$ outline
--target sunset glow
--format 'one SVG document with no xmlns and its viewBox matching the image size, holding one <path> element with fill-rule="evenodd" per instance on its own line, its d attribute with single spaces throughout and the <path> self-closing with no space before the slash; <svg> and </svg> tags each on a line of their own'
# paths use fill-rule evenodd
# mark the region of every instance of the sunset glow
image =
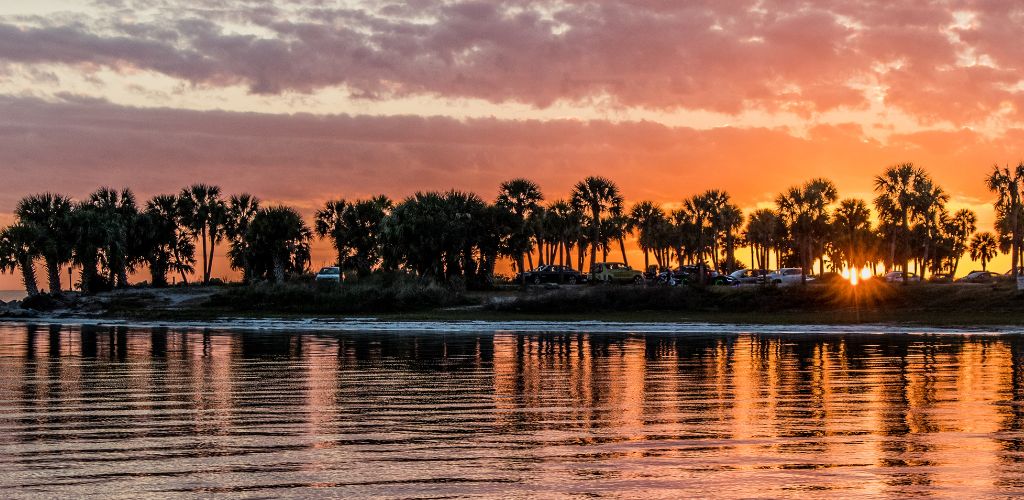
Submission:
<svg viewBox="0 0 1024 500">
<path fill-rule="evenodd" d="M 977 229 L 991 231 L 995 218 L 984 178 L 994 164 L 1015 164 L 1024 158 L 1024 53 L 1018 37 L 1024 10 L 1014 2 L 818 2 L 800 6 L 778 1 L 702 2 L 392 2 L 359 1 L 300 2 L 10 0 L 0 7 L 0 226 L 10 223 L 16 201 L 26 194 L 53 190 L 80 199 L 100 186 L 131 187 L 141 200 L 200 181 L 221 186 L 226 193 L 250 192 L 267 201 L 295 206 L 307 218 L 329 198 L 360 199 L 383 193 L 397 200 L 421 190 L 467 189 L 492 202 L 501 181 L 524 176 L 540 184 L 547 201 L 565 197 L 574 183 L 590 174 L 614 179 L 628 202 L 649 199 L 673 209 L 687 197 L 710 188 L 726 190 L 745 212 L 771 206 L 776 193 L 814 177 L 829 177 L 845 198 L 873 199 L 873 177 L 892 164 L 912 162 L 924 168 L 950 196 L 949 210 L 968 208 L 978 213 Z M 332 262 L 330 244 L 319 239 L 313 246 L 313 266 Z M 225 262 L 220 248 L 213 274 L 235 277 Z M 17 275 L 0 275 L 0 290 L 20 287 Z M 1010 259 L 1000 254 L 988 269 L 1005 272 Z M 957 274 L 981 267 L 964 257 Z M 634 241 L 627 241 L 632 257 L 642 261 Z"/>
</svg>

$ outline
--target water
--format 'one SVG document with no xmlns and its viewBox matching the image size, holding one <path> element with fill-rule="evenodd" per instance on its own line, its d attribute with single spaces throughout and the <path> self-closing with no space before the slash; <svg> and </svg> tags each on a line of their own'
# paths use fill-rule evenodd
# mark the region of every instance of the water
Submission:
<svg viewBox="0 0 1024 500">
<path fill-rule="evenodd" d="M 1024 337 L 1015 335 L 871 335 L 531 333 L 327 333 L 245 332 L 0 324 L 0 485 L 5 497 L 166 497 L 218 493 L 233 497 L 393 497 L 508 496 L 735 497 L 938 495 L 952 497 L 1000 496 L 1024 493 Z"/>
<path fill-rule="evenodd" d="M 25 290 L 0 290 L 0 300 L 7 302 L 15 300 L 21 300 L 25 298 L 26 294 Z"/>
</svg>

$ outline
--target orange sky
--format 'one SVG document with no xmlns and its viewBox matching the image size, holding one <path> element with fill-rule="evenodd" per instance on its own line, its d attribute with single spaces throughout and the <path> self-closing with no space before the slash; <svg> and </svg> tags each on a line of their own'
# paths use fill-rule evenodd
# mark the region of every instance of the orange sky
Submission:
<svg viewBox="0 0 1024 500">
<path fill-rule="evenodd" d="M 890 164 L 911 161 L 926 168 L 952 196 L 951 207 L 976 209 L 981 229 L 990 229 L 993 218 L 983 180 L 992 165 L 1021 161 L 1024 48 L 1016 40 L 1024 12 L 1012 3 L 942 2 L 819 2 L 807 7 L 786 1 L 686 2 L 419 2 L 400 4 L 357 1 L 319 4 L 276 2 L 272 6 L 236 1 L 95 2 L 84 8 L 71 1 L 5 2 L 0 11 L 0 223 L 6 223 L 19 196 L 50 189 L 81 198 L 100 185 L 130 186 L 143 198 L 199 181 L 220 184 L 227 193 L 248 191 L 268 201 L 294 204 L 307 215 L 330 197 L 360 198 L 383 192 L 397 199 L 419 190 L 458 188 L 492 199 L 500 181 L 522 175 L 538 181 L 548 199 L 565 196 L 572 184 L 586 175 L 602 174 L 618 182 L 628 201 L 649 199 L 670 205 L 707 188 L 725 189 L 747 209 L 768 204 L 777 192 L 815 176 L 834 179 L 844 197 L 871 198 L 872 177 Z M 0 289 L 19 287 L 17 276 L 0 276 Z M 313 258 L 316 265 L 331 258 L 321 242 Z"/>
</svg>

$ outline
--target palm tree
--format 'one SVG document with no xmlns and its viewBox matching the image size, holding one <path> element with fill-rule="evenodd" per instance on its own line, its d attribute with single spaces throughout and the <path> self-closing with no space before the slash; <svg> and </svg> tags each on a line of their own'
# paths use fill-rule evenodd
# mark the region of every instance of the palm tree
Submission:
<svg viewBox="0 0 1024 500">
<path fill-rule="evenodd" d="M 213 257 L 216 244 L 222 237 L 226 208 L 221 196 L 221 191 L 220 187 L 200 183 L 184 188 L 179 195 L 179 214 L 182 225 L 190 231 L 193 239 L 201 241 L 203 272 L 203 283 L 208 285 L 212 273 Z"/>
<path fill-rule="evenodd" d="M 968 242 L 970 237 L 976 230 L 977 217 L 973 211 L 966 209 L 960 209 L 952 217 L 948 219 L 944 227 L 944 233 L 950 238 L 950 249 L 952 260 L 950 268 L 950 274 L 955 275 L 961 258 L 967 250 Z"/>
<path fill-rule="evenodd" d="M 605 236 L 609 240 L 613 239 L 617 241 L 622 257 L 624 265 L 629 265 L 624 242 L 625 238 L 632 233 L 633 229 L 630 218 L 622 212 L 622 207 L 620 206 L 615 208 L 608 219 L 606 219 L 607 225 L 607 230 Z"/>
<path fill-rule="evenodd" d="M 744 216 L 741 210 L 736 204 L 726 203 L 720 209 L 716 218 L 715 226 L 724 245 L 725 261 L 725 269 L 728 274 L 736 269 L 735 252 L 735 248 L 737 233 L 743 225 L 744 220 Z"/>
<path fill-rule="evenodd" d="M 392 201 L 385 196 L 378 196 L 373 198 L 350 203 L 340 199 L 327 202 L 324 207 L 316 212 L 314 227 L 315 233 L 322 238 L 330 238 L 337 253 L 338 265 L 343 267 L 350 261 L 360 276 L 366 276 L 380 260 L 381 252 L 379 239 L 382 222 L 392 207 Z"/>
<path fill-rule="evenodd" d="M 918 233 L 921 237 L 919 243 L 921 250 L 921 264 L 919 268 L 922 280 L 924 277 L 924 272 L 928 267 L 929 259 L 935 255 L 934 249 L 941 244 L 942 236 L 942 223 L 948 216 L 945 206 L 949 199 L 948 195 L 938 186 L 929 179 L 922 183 L 918 204 L 915 208 L 917 224 L 919 228 Z"/>
<path fill-rule="evenodd" d="M 720 198 L 720 192 L 712 190 L 692 197 L 684 201 L 684 207 L 681 213 L 674 213 L 677 225 L 682 225 L 685 219 L 694 226 L 696 237 L 696 244 L 695 251 L 697 263 L 700 268 L 700 276 L 699 281 L 700 285 L 705 285 L 705 254 L 707 250 L 706 237 L 710 229 L 710 223 L 717 209 L 716 203 Z"/>
<path fill-rule="evenodd" d="M 582 223 L 580 213 L 574 209 L 570 203 L 564 200 L 556 200 L 548 205 L 546 209 L 547 216 L 545 220 L 548 234 L 556 244 L 559 264 L 574 267 L 571 262 L 571 252 L 579 238 L 579 234 Z"/>
<path fill-rule="evenodd" d="M 27 293 L 30 297 L 39 293 L 34 267 L 34 260 L 38 255 L 37 244 L 41 236 L 35 226 L 20 223 L 4 228 L 0 233 L 0 272 L 13 272 L 20 268 L 23 284 Z"/>
<path fill-rule="evenodd" d="M 796 186 L 777 196 L 776 201 L 780 218 L 785 224 L 794 241 L 801 265 L 801 283 L 806 283 L 807 270 L 812 266 L 815 259 L 815 243 L 824 243 L 828 229 L 828 206 L 837 200 L 837 191 L 834 185 L 826 179 L 813 179 L 801 186 Z"/>
<path fill-rule="evenodd" d="M 167 272 L 177 272 L 185 283 L 187 283 L 187 274 L 194 271 L 195 256 L 194 258 L 195 246 L 178 224 L 177 199 L 174 195 L 158 195 L 147 201 L 143 214 L 138 218 L 145 250 L 144 257 L 150 266 L 151 280 L 154 287 L 167 287 Z"/>
<path fill-rule="evenodd" d="M 750 246 L 752 254 L 756 254 L 756 261 L 752 258 L 751 266 L 758 269 L 765 269 L 769 268 L 770 251 L 777 246 L 776 235 L 781 222 L 775 211 L 768 209 L 758 209 L 750 214 L 745 235 L 747 242 Z"/>
<path fill-rule="evenodd" d="M 980 260 L 982 265 L 983 271 L 987 271 L 987 263 L 998 254 L 998 243 L 995 236 L 990 232 L 981 232 L 975 234 L 971 240 L 969 247 L 970 256 L 972 260 Z"/>
<path fill-rule="evenodd" d="M 276 206 L 258 210 L 251 220 L 246 236 L 246 248 L 250 253 L 247 260 L 257 273 L 274 282 L 284 282 L 287 272 L 300 272 L 308 266 L 310 254 L 309 242 L 312 236 L 311 230 L 307 227 L 300 214 L 292 208 L 283 206 Z"/>
<path fill-rule="evenodd" d="M 1024 162 L 1021 162 L 1011 171 L 1009 167 L 1000 168 L 997 164 L 986 180 L 986 186 L 998 196 L 995 205 L 997 216 L 1005 221 L 1005 226 L 998 226 L 999 230 L 1005 227 L 1009 235 L 1012 271 L 1014 278 L 1020 275 L 1020 264 L 1022 237 L 1024 233 L 1022 226 L 1024 222 L 1024 202 L 1021 197 L 1022 189 L 1024 189 Z"/>
<path fill-rule="evenodd" d="M 317 210 L 314 216 L 314 231 L 317 236 L 321 238 L 329 238 L 336 251 L 337 258 L 336 262 L 339 267 L 345 267 L 345 259 L 348 253 L 344 231 L 343 216 L 348 207 L 348 202 L 343 199 L 328 200 L 322 208 Z"/>
<path fill-rule="evenodd" d="M 259 199 L 247 193 L 232 195 L 227 204 L 224 222 L 224 233 L 230 243 L 229 256 L 233 267 L 242 270 L 242 281 L 247 283 L 251 280 L 252 272 L 248 259 L 250 253 L 247 247 L 246 235 L 253 219 L 258 212 L 260 207 Z"/>
<path fill-rule="evenodd" d="M 20 223 L 33 226 L 39 233 L 39 249 L 45 262 L 50 293 L 61 293 L 60 267 L 71 261 L 71 229 L 69 225 L 72 203 L 69 197 L 52 193 L 42 193 L 28 196 L 18 202 L 15 213 Z"/>
<path fill-rule="evenodd" d="M 127 286 L 127 274 L 132 258 L 130 247 L 134 240 L 128 236 L 135 229 L 138 212 L 134 195 L 128 188 L 119 191 L 106 187 L 102 187 L 90 195 L 88 202 L 98 216 L 104 218 L 109 231 L 102 247 L 107 267 L 110 272 L 110 284 L 122 288 Z"/>
<path fill-rule="evenodd" d="M 649 253 L 651 249 L 656 247 L 655 238 L 656 229 L 659 223 L 664 221 L 666 216 L 664 210 L 653 202 L 649 201 L 642 201 L 633 205 L 629 213 L 630 225 L 638 231 L 638 245 L 644 253 L 644 268 L 645 272 L 650 266 L 649 259 Z"/>
<path fill-rule="evenodd" d="M 579 182 L 573 188 L 571 194 L 571 204 L 589 209 L 590 215 L 590 235 L 591 255 L 590 264 L 592 269 L 596 261 L 596 257 L 599 244 L 602 240 L 601 231 L 602 219 L 604 215 L 610 214 L 614 211 L 621 211 L 623 200 L 615 183 L 608 179 L 596 176 L 590 176 Z"/>
<path fill-rule="evenodd" d="M 117 236 L 119 228 L 115 225 L 113 220 L 92 204 L 88 202 L 79 202 L 73 209 L 70 218 L 72 231 L 72 261 L 81 268 L 79 286 L 82 293 L 87 295 L 108 287 L 110 282 L 99 275 L 98 266 L 106 262 L 106 256 L 100 254 L 101 250 L 109 247 Z"/>
<path fill-rule="evenodd" d="M 921 205 L 922 192 L 926 189 L 929 178 L 926 172 L 909 162 L 891 167 L 875 178 L 875 190 L 878 194 L 874 202 L 880 218 L 885 222 L 884 227 L 890 230 L 886 237 L 889 241 L 889 261 L 894 267 L 897 257 L 897 246 L 902 250 L 901 256 L 904 285 L 907 283 L 908 257 L 911 231 L 911 220 Z"/>
<path fill-rule="evenodd" d="M 865 265 L 868 259 L 868 247 L 872 237 L 871 218 L 871 213 L 866 203 L 859 199 L 845 199 L 840 201 L 832 216 L 833 242 L 842 258 L 845 267 L 859 268 Z"/>
<path fill-rule="evenodd" d="M 532 233 L 531 222 L 535 222 L 535 213 L 541 208 L 540 204 L 544 199 L 538 185 L 528 179 L 516 178 L 502 183 L 494 205 L 511 213 L 517 221 L 517 226 L 512 233 L 508 247 L 515 255 L 517 269 L 521 274 L 526 270 L 524 266 L 525 255 L 533 250 L 530 241 Z M 525 287 L 525 276 L 523 283 Z"/>
</svg>

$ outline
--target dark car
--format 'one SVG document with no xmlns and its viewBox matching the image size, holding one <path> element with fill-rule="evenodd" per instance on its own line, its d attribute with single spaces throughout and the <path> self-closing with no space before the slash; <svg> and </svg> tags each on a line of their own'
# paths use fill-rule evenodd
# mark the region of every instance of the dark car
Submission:
<svg viewBox="0 0 1024 500">
<path fill-rule="evenodd" d="M 986 271 L 972 271 L 965 276 L 957 280 L 958 283 L 989 283 L 1000 280 L 1001 276 L 997 273 Z"/>
<path fill-rule="evenodd" d="M 760 284 L 765 283 L 768 275 L 771 271 L 756 269 L 742 269 L 733 272 L 730 276 L 736 279 L 741 284 Z"/>
<path fill-rule="evenodd" d="M 954 280 L 952 274 L 946 273 L 936 273 L 929 276 L 927 281 L 931 283 L 952 283 Z"/>
<path fill-rule="evenodd" d="M 699 284 L 701 270 L 699 266 L 687 265 L 668 271 L 662 271 L 658 276 L 658 282 L 671 285 L 694 284 Z M 731 286 L 738 285 L 739 281 L 728 275 L 722 275 L 711 271 L 705 267 L 704 271 L 705 279 L 704 283 L 708 285 L 720 285 Z"/>
<path fill-rule="evenodd" d="M 709 283 L 716 286 L 737 286 L 741 284 L 738 279 L 730 275 L 722 274 L 718 274 L 711 277 Z"/>
<path fill-rule="evenodd" d="M 582 283 L 586 281 L 586 276 L 571 268 L 566 266 L 556 265 L 543 265 L 525 273 L 525 278 L 527 283 L 535 284 L 550 283 L 573 284 Z M 523 279 L 523 275 L 521 274 L 516 277 L 517 282 Z"/>
</svg>

